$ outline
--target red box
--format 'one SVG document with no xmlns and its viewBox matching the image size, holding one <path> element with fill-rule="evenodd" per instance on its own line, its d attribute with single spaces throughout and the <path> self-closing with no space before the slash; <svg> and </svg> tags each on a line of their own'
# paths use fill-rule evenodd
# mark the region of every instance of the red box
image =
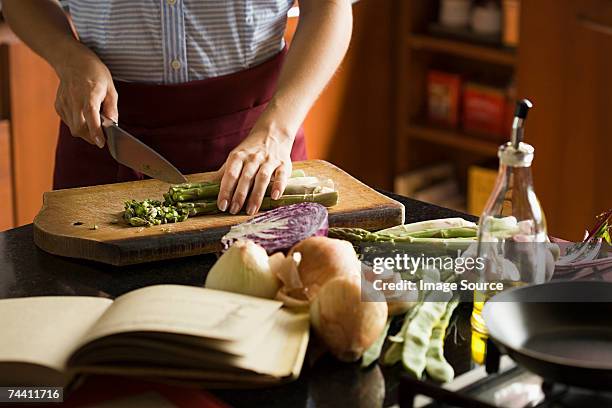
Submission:
<svg viewBox="0 0 612 408">
<path fill-rule="evenodd" d="M 463 92 L 463 113 L 462 117 L 463 129 L 467 132 L 493 137 L 496 140 L 500 140 L 507 136 L 506 128 L 507 121 L 506 92 L 502 89 L 473 83 L 469 83 L 465 85 Z"/>
<path fill-rule="evenodd" d="M 459 120 L 459 108 L 461 89 L 461 79 L 460 75 L 434 70 L 430 70 L 427 75 L 427 116 L 429 121 L 436 124 L 452 127 L 457 127 Z"/>
</svg>

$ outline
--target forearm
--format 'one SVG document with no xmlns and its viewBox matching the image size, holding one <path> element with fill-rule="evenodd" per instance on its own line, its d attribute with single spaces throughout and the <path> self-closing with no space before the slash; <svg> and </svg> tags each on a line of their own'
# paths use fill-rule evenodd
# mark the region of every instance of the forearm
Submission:
<svg viewBox="0 0 612 408">
<path fill-rule="evenodd" d="M 292 138 L 297 132 L 308 112 L 339 66 L 347 50 L 352 30 L 352 13 L 350 0 L 300 0 L 300 20 L 279 79 L 277 90 L 262 117 L 261 122 Z"/>
<path fill-rule="evenodd" d="M 68 18 L 62 9 L 58 1 L 54 0 L 3 0 L 3 13 L 7 22 L 18 37 L 57 70 L 60 65 L 68 60 L 72 52 L 89 52 L 74 36 Z"/>
</svg>

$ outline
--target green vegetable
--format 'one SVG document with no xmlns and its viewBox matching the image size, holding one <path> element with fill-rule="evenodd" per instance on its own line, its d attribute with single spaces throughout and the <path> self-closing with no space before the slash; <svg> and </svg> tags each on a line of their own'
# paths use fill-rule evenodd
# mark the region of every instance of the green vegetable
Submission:
<svg viewBox="0 0 612 408">
<path fill-rule="evenodd" d="M 466 237 L 460 235 L 473 234 L 462 229 L 452 232 L 459 236 L 455 238 L 420 237 L 387 235 L 373 232 L 358 228 L 349 228 L 333 227 L 329 229 L 328 237 L 345 240 L 351 242 L 356 248 L 365 243 L 381 243 L 400 244 L 402 243 L 420 245 L 426 245 L 431 248 L 455 252 L 458 250 L 463 252 L 472 244 L 476 241 L 476 237 Z M 438 230 L 437 235 L 450 235 L 451 231 L 439 232 Z M 431 231 L 424 232 L 422 231 L 416 234 L 433 235 Z"/>
<path fill-rule="evenodd" d="M 391 323 L 391 319 L 389 318 L 384 328 L 379 337 L 364 353 L 362 357 L 362 367 L 367 367 L 371 365 L 375 361 L 379 358 Z"/>
<path fill-rule="evenodd" d="M 437 230 L 462 227 L 471 227 L 469 228 L 477 227 L 477 224 L 457 217 L 458 218 L 450 218 L 429 220 L 408 224 L 404 224 L 378 231 L 379 234 L 402 236 L 407 233 L 429 230 Z"/>
<path fill-rule="evenodd" d="M 149 200 L 139 201 L 133 200 L 125 202 L 125 209 L 123 217 L 130 225 L 138 227 L 146 227 L 163 224 L 184 221 L 190 216 L 206 215 L 220 213 L 216 202 L 220 187 L 219 182 L 204 182 L 200 183 L 187 183 L 170 187 L 167 193 L 163 194 L 164 202 L 156 200 Z M 329 207 L 338 204 L 338 194 L 334 187 L 333 180 L 321 180 L 315 177 L 306 177 L 302 170 L 296 170 L 292 174 L 284 193 L 278 200 L 273 200 L 268 196 L 264 197 L 260 208 L 265 211 L 287 205 L 308 202 L 314 202 Z"/>
<path fill-rule="evenodd" d="M 170 187 L 168 193 L 164 196 L 167 201 L 174 202 L 181 202 L 199 200 L 207 200 L 216 199 L 219 193 L 220 187 L 219 183 L 212 183 L 183 184 Z M 296 178 L 290 178 L 284 191 L 283 195 L 296 195 L 313 194 L 334 191 L 334 183 L 330 180 L 321 181 L 316 177 L 298 177 Z M 267 187 L 266 196 L 271 195 L 271 186 Z"/>
<path fill-rule="evenodd" d="M 210 182 L 187 183 L 171 186 L 168 192 L 164 196 L 166 202 L 170 203 L 199 200 L 216 199 L 220 190 L 220 181 L 208 181 Z M 315 177 L 306 177 L 303 171 L 294 171 L 288 181 L 284 194 L 290 195 L 293 194 L 301 194 L 321 192 L 324 187 L 334 191 L 334 186 L 331 180 L 322 181 Z M 265 193 L 268 195 L 272 192 L 270 185 Z"/>
<path fill-rule="evenodd" d="M 458 298 L 456 298 L 447 303 L 445 313 L 433 329 L 429 342 L 429 346 L 426 355 L 426 373 L 433 379 L 440 382 L 448 382 L 452 380 L 454 376 L 454 372 L 453 368 L 446 360 L 443 352 L 445 335 L 452 315 L 459 303 Z"/>
<path fill-rule="evenodd" d="M 447 302 L 438 302 L 431 301 L 424 302 L 415 317 L 411 320 L 406 332 L 405 340 L 402 349 L 402 362 L 405 370 L 414 377 L 420 379 L 425 368 L 426 364 L 426 355 L 433 329 L 442 317 L 446 309 Z"/>
<path fill-rule="evenodd" d="M 140 202 L 133 200 L 125 203 L 124 219 L 132 226 L 145 227 L 175 222 L 180 222 L 185 220 L 190 216 L 217 214 L 221 212 L 218 208 L 216 200 L 201 200 L 188 202 L 164 203 L 154 200 L 145 200 Z M 264 197 L 261 207 L 264 211 L 292 204 L 307 202 L 313 202 L 321 204 L 327 207 L 335 205 L 338 200 L 338 193 L 334 191 L 321 193 L 297 195 L 283 195 L 277 200 L 273 200 L 269 197 Z"/>
<path fill-rule="evenodd" d="M 389 339 L 392 343 L 387 350 L 383 358 L 383 364 L 388 365 L 393 365 L 400 361 L 402 356 L 402 348 L 403 344 L 410 322 L 414 316 L 417 314 L 421 304 L 420 302 L 409 311 L 405 315 L 403 323 L 399 331 L 393 336 L 389 336 Z"/>
<path fill-rule="evenodd" d="M 138 227 L 146 227 L 150 226 L 183 221 L 187 219 L 188 211 L 176 207 L 172 205 L 163 204 L 159 201 L 155 200 L 148 200 L 140 201 L 132 200 L 125 202 L 125 209 L 123 217 L 130 225 Z"/>
<path fill-rule="evenodd" d="M 278 200 L 274 200 L 269 197 L 264 197 L 260 210 L 268 210 L 292 204 L 307 202 L 315 202 L 328 207 L 335 205 L 338 200 L 338 193 L 335 191 L 323 193 L 296 195 L 283 195 Z M 211 214 L 219 213 L 216 201 L 206 200 L 199 200 L 197 201 L 176 203 L 177 208 L 187 210 L 190 216 L 196 215 Z"/>
<path fill-rule="evenodd" d="M 477 227 L 455 227 L 440 229 L 432 229 L 401 233 L 403 234 L 397 234 L 377 232 L 372 232 L 359 228 L 345 228 L 337 227 L 335 228 L 330 228 L 330 232 L 339 238 L 343 238 L 350 241 L 353 240 L 364 242 L 419 242 L 418 239 L 437 238 L 439 239 L 444 238 L 469 238 L 476 239 L 477 235 Z"/>
</svg>

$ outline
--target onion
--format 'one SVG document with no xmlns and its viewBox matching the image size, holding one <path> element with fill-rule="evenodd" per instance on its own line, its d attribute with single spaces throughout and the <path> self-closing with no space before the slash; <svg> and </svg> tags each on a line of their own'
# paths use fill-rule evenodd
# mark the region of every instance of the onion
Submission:
<svg viewBox="0 0 612 408">
<path fill-rule="evenodd" d="M 370 282 L 363 281 L 357 276 L 347 276 L 331 279 L 322 286 L 317 296 L 311 304 L 310 314 L 312 326 L 317 334 L 325 343 L 333 355 L 342 361 L 352 362 L 358 360 L 362 355 L 377 339 L 384 328 L 387 318 L 387 305 L 383 295 L 370 289 L 364 294 L 366 298 L 362 299 L 361 283 L 366 289 Z"/>
<path fill-rule="evenodd" d="M 286 264 L 278 273 L 279 279 L 284 283 L 276 298 L 284 301 L 287 306 L 291 306 L 291 299 L 306 303 L 314 298 L 322 285 L 331 279 L 346 276 L 359 276 L 361 265 L 353 247 L 349 242 L 325 237 L 311 237 L 300 242 L 289 251 Z"/>
<path fill-rule="evenodd" d="M 280 254 L 276 256 L 268 257 L 265 249 L 251 241 L 238 241 L 231 246 L 217 261 L 210 270 L 206 279 L 205 286 L 207 288 L 220 290 L 271 299 L 275 296 L 280 286 L 280 282 L 273 271 L 284 257 Z"/>
<path fill-rule="evenodd" d="M 410 291 L 398 289 L 396 290 L 385 289 L 381 291 L 386 300 L 388 308 L 388 315 L 393 316 L 404 314 L 414 306 L 418 300 L 418 289 Z M 361 274 L 362 272 L 362 278 L 372 284 L 377 280 L 380 280 L 384 283 L 399 283 L 402 279 L 401 274 L 390 269 L 386 269 L 378 274 L 374 273 L 372 267 L 362 262 Z"/>
<path fill-rule="evenodd" d="M 306 202 L 280 207 L 263 213 L 244 223 L 231 227 L 230 231 L 222 238 L 222 243 L 225 250 L 238 240 L 251 240 L 260 245 L 270 254 L 280 251 L 286 251 L 300 241 L 312 236 L 322 236 L 327 235 L 328 227 L 328 211 L 322 204 Z"/>
</svg>

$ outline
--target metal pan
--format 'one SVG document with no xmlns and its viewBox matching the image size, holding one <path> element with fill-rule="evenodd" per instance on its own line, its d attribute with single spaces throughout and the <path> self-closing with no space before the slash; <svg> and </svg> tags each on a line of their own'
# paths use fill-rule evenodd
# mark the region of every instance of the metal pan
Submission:
<svg viewBox="0 0 612 408">
<path fill-rule="evenodd" d="M 526 368 L 546 379 L 569 385 L 605 390 L 612 390 L 612 282 L 594 281 L 561 281 L 517 288 L 500 293 L 487 302 L 483 310 L 483 316 L 491 338 L 500 349 Z"/>
</svg>

